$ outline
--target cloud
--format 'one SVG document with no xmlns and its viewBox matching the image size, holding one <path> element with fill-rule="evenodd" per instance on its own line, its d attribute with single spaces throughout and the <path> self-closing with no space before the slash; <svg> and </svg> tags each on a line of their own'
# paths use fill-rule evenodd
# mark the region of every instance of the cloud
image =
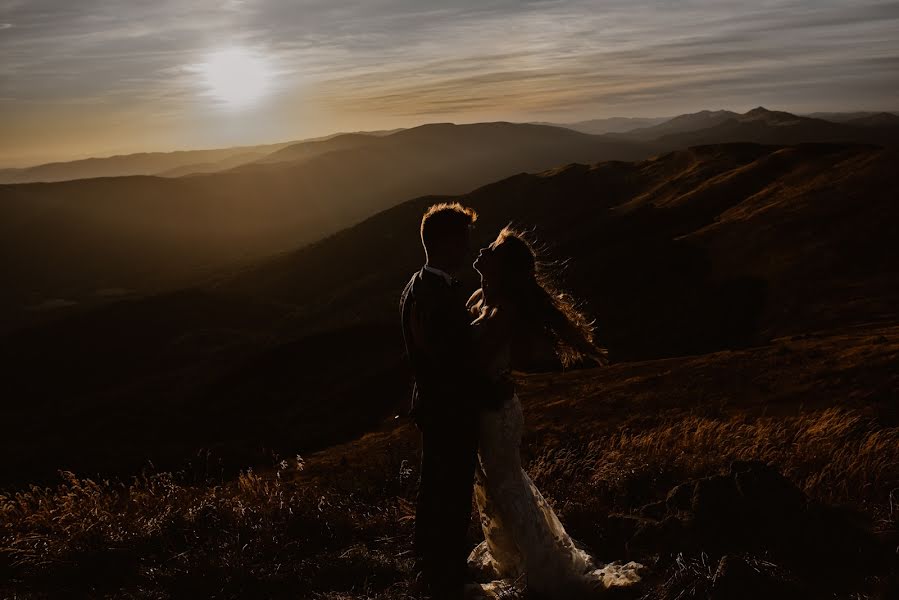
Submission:
<svg viewBox="0 0 899 600">
<path fill-rule="evenodd" d="M 764 103 L 789 110 L 892 109 L 899 83 L 899 2 L 811 0 L 757 3 L 726 0 L 587 1 L 435 0 L 360 0 L 337 3 L 328 0 L 194 1 L 161 0 L 151 3 L 122 3 L 115 0 L 16 0 L 0 4 L 0 55 L 0 97 L 4 112 L 31 111 L 36 107 L 95 106 L 116 118 L 141 114 L 156 131 L 179 130 L 203 108 L 203 96 L 189 67 L 214 49 L 241 45 L 268 57 L 278 78 L 270 103 L 248 118 L 295 119 L 297 135 L 326 133 L 310 128 L 354 124 L 377 128 L 424 120 L 518 119 L 656 115 L 712 107 L 742 108 Z M 0 144 L 23 144 L 22 138 Z"/>
</svg>

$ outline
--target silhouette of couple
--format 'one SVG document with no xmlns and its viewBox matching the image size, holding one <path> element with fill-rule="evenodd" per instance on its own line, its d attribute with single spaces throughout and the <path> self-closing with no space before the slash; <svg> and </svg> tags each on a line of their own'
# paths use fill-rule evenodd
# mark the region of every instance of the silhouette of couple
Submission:
<svg viewBox="0 0 899 600">
<path fill-rule="evenodd" d="M 426 265 L 411 277 L 401 296 L 402 330 L 415 377 L 411 414 L 422 435 L 422 459 L 415 525 L 414 550 L 419 581 L 433 597 L 494 596 L 524 584 L 530 592 L 552 597 L 568 597 L 636 583 L 640 565 L 614 563 L 598 569 L 589 554 L 576 547 L 551 508 L 521 466 L 519 451 L 523 423 L 522 410 L 511 376 L 511 366 L 538 361 L 549 350 L 564 363 L 585 358 L 605 364 L 605 351 L 593 344 L 592 326 L 566 295 L 559 294 L 545 281 L 532 246 L 518 233 L 506 227 L 488 247 L 482 249 L 473 265 L 481 277 L 481 287 L 469 296 L 454 276 L 466 265 L 470 247 L 470 231 L 478 216 L 474 210 L 457 204 L 438 204 L 428 209 L 421 220 L 420 237 L 426 253 Z M 485 540 L 469 553 L 466 543 L 474 491 Z M 474 575 L 482 584 L 469 582 Z"/>
</svg>

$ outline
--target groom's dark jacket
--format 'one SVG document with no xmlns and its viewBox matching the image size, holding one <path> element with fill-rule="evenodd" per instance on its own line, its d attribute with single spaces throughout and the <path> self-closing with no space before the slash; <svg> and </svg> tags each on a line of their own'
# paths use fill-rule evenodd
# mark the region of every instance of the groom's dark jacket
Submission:
<svg viewBox="0 0 899 600">
<path fill-rule="evenodd" d="M 458 282 L 423 268 L 413 275 L 402 294 L 400 303 L 403 335 L 408 356 L 415 374 L 411 415 L 419 426 L 446 421 L 456 422 L 474 418 L 491 390 L 489 380 L 477 370 L 470 323 L 472 319 L 466 307 L 467 295 Z"/>
</svg>

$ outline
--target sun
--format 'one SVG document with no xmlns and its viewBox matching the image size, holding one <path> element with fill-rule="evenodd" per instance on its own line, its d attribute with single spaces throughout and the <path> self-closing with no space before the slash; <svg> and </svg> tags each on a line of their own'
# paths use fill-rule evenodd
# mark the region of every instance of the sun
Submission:
<svg viewBox="0 0 899 600">
<path fill-rule="evenodd" d="M 239 48 L 229 48 L 210 53 L 204 62 L 199 65 L 199 71 L 210 94 L 224 106 L 236 109 L 247 107 L 254 104 L 268 93 L 271 80 L 271 70 L 267 61 L 247 49 Z"/>
</svg>

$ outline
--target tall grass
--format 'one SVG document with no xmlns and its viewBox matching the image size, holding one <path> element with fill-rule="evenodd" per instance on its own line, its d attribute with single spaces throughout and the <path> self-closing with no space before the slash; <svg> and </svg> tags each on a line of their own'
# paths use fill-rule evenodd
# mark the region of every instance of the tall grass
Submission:
<svg viewBox="0 0 899 600">
<path fill-rule="evenodd" d="M 127 482 L 84 479 L 66 471 L 55 487 L 35 487 L 0 496 L 0 581 L 9 581 L 3 592 L 115 593 L 127 597 L 191 596 L 196 597 L 404 597 L 412 566 L 409 554 L 417 460 L 375 445 L 368 449 L 375 469 L 356 463 L 313 482 L 297 467 L 281 463 L 263 477 L 249 469 L 232 482 L 195 481 L 170 473 L 141 474 Z M 591 538 L 590 529 L 610 512 L 627 512 L 660 498 L 676 483 L 722 470 L 733 460 L 759 460 L 774 464 L 811 497 L 829 503 L 849 504 L 866 512 L 883 529 L 897 529 L 896 490 L 899 486 L 899 428 L 880 426 L 876 420 L 851 410 L 833 408 L 793 417 L 691 416 L 618 431 L 590 439 L 527 449 L 535 458 L 527 468 L 555 505 L 574 537 Z M 477 527 L 472 525 L 472 542 L 476 541 Z"/>
<path fill-rule="evenodd" d="M 720 418 L 689 416 L 639 429 L 627 429 L 574 446 L 567 445 L 546 449 L 531 465 L 532 475 L 560 502 L 600 501 L 610 508 L 634 508 L 663 497 L 670 487 L 685 480 L 703 476 L 724 468 L 734 460 L 750 460 L 771 463 L 812 498 L 827 503 L 850 504 L 883 521 L 898 517 L 899 507 L 891 503 L 899 486 L 899 427 L 883 427 L 873 418 L 852 410 L 829 408 L 821 411 L 790 417 L 761 417 L 735 416 Z"/>
</svg>

